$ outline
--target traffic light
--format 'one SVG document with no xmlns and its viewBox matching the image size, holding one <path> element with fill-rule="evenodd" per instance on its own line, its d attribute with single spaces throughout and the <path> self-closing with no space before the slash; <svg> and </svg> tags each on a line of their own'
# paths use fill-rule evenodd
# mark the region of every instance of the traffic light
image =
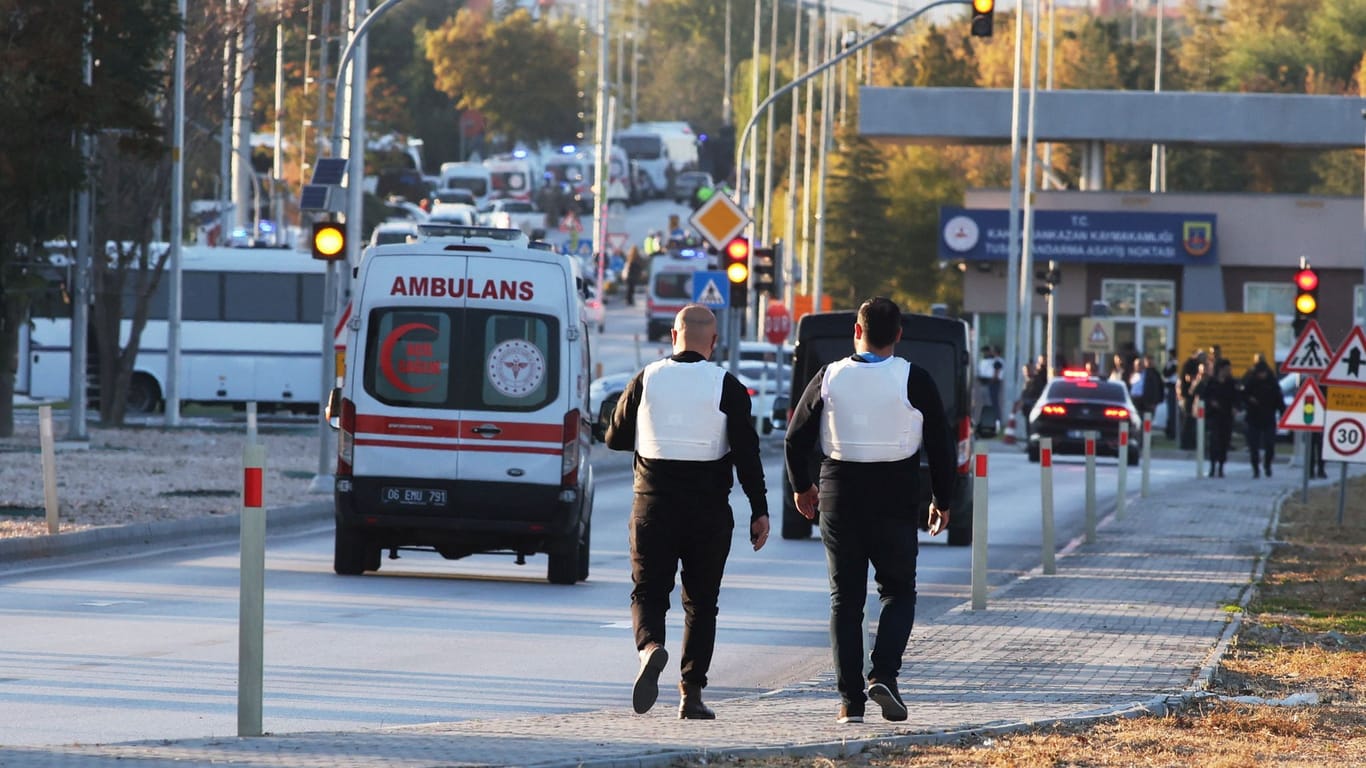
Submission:
<svg viewBox="0 0 1366 768">
<path fill-rule="evenodd" d="M 1294 332 L 1297 337 L 1301 334 L 1308 321 L 1316 317 L 1318 306 L 1318 299 L 1319 277 L 1316 271 L 1305 264 L 1295 275 L 1294 280 L 1296 290 L 1295 305 L 1295 319 L 1293 324 Z"/>
<path fill-rule="evenodd" d="M 1038 268 L 1035 273 L 1037 279 L 1041 280 L 1044 284 L 1036 287 L 1036 291 L 1039 295 L 1046 296 L 1050 295 L 1055 291 L 1056 287 L 1061 281 L 1061 270 L 1055 266 L 1051 266 L 1048 268 Z"/>
<path fill-rule="evenodd" d="M 742 308 L 747 306 L 747 286 L 749 274 L 750 243 L 746 238 L 736 237 L 728 243 L 722 253 L 723 267 L 730 284 L 730 306 L 734 308 Z"/>
<path fill-rule="evenodd" d="M 752 265 L 754 276 L 754 288 L 757 294 L 766 294 L 770 296 L 776 295 L 777 290 L 775 273 L 776 257 L 774 248 L 755 248 L 753 252 Z"/>
<path fill-rule="evenodd" d="M 992 37 L 993 27 L 994 0 L 972 0 L 972 10 L 971 35 L 978 37 Z"/>
<path fill-rule="evenodd" d="M 346 237 L 344 224 L 330 221 L 313 222 L 312 251 L 312 258 L 331 261 L 346 259 Z"/>
</svg>

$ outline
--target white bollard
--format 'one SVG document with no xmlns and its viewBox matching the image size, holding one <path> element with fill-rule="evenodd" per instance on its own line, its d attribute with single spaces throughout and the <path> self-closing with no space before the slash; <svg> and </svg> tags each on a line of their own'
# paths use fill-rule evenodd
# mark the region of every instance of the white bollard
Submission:
<svg viewBox="0 0 1366 768">
<path fill-rule="evenodd" d="M 987 602 L 988 509 L 987 505 L 988 493 L 987 470 L 988 460 L 986 452 L 979 448 L 974 457 L 973 513 L 971 580 L 971 602 L 973 610 L 985 610 Z"/>
<path fill-rule="evenodd" d="M 57 490 L 54 436 L 51 405 L 40 405 L 39 410 L 41 464 L 43 476 L 45 511 L 45 517 L 49 534 L 57 534 L 59 530 L 59 508 Z"/>
<path fill-rule="evenodd" d="M 257 436 L 257 403 L 254 401 L 250 401 L 245 404 L 246 420 L 246 439 L 247 445 L 254 445 L 258 443 Z"/>
<path fill-rule="evenodd" d="M 1056 573 L 1055 549 L 1056 547 L 1055 536 L 1053 493 L 1052 438 L 1040 438 L 1041 498 L 1042 526 L 1042 567 L 1044 575 L 1052 575 Z"/>
<path fill-rule="evenodd" d="M 1085 543 L 1094 543 L 1096 539 L 1097 514 L 1096 507 L 1096 446 L 1097 432 L 1089 429 L 1085 434 L 1085 459 L 1086 463 L 1085 476 Z"/>
<path fill-rule="evenodd" d="M 1196 440 L 1195 473 L 1197 478 L 1203 477 L 1203 466 L 1205 451 L 1205 416 L 1203 400 L 1196 398 L 1194 410 L 1197 422 L 1196 429 Z"/>
<path fill-rule="evenodd" d="M 1118 455 L 1116 513 L 1116 519 L 1123 519 L 1126 499 L 1127 473 L 1129 446 L 1129 424 L 1127 419 L 1120 424 Z"/>
<path fill-rule="evenodd" d="M 263 506 L 263 478 L 266 450 L 264 445 L 248 443 L 244 451 L 244 477 L 240 534 L 238 717 L 238 737 L 262 736 L 264 595 L 264 565 L 266 520 Z"/>
<path fill-rule="evenodd" d="M 1145 415 L 1143 421 L 1142 451 L 1141 460 L 1141 497 L 1147 498 L 1150 491 L 1150 479 L 1151 431 L 1151 416 Z"/>
</svg>

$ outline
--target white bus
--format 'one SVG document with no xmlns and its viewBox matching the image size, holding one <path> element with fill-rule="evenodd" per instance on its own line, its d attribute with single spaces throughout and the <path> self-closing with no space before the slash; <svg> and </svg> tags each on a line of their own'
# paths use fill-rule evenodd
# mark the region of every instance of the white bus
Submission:
<svg viewBox="0 0 1366 768">
<path fill-rule="evenodd" d="M 285 409 L 301 413 L 315 413 L 321 399 L 321 321 L 325 265 L 306 253 L 277 249 L 236 249 L 186 245 L 183 263 L 180 390 L 181 403 L 241 404 L 255 400 L 263 410 Z M 36 399 L 68 399 L 71 349 L 71 316 L 64 291 L 65 267 L 52 274 L 52 291 L 34 306 L 31 327 L 21 329 L 19 370 L 15 390 Z M 164 404 L 166 377 L 168 288 L 170 275 L 165 273 L 150 301 L 148 321 L 143 331 L 127 398 L 127 414 L 151 414 Z M 89 339 L 91 386 L 99 380 L 94 376 L 95 344 L 93 328 Z M 123 319 L 120 346 L 126 345 L 132 322 Z M 125 298 L 125 319 L 132 313 L 132 296 Z"/>
<path fill-rule="evenodd" d="M 615 144 L 623 148 L 634 167 L 637 185 L 641 197 L 647 199 L 662 197 L 669 193 L 669 176 L 670 158 L 668 148 L 659 132 L 628 130 L 617 133 L 614 138 Z"/>
</svg>

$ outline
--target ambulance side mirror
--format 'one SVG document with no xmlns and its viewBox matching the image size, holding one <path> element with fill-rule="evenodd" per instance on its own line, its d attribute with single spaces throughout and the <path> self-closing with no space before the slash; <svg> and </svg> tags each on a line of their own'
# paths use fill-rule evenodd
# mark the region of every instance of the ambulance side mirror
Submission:
<svg viewBox="0 0 1366 768">
<path fill-rule="evenodd" d="M 326 407 L 325 413 L 327 421 L 330 427 L 335 430 L 339 429 L 340 425 L 341 397 L 341 388 L 333 388 L 331 392 Z"/>
</svg>

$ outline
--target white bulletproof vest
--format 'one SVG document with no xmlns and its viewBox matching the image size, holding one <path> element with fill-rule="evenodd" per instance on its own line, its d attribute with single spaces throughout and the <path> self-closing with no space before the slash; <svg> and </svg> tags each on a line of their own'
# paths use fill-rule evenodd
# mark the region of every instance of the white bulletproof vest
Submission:
<svg viewBox="0 0 1366 768">
<path fill-rule="evenodd" d="M 848 358 L 829 364 L 820 385 L 823 404 L 820 437 L 823 454 L 835 460 L 859 463 L 897 461 L 912 457 L 921 447 L 923 428 L 923 414 L 911 405 L 906 395 L 910 362 L 894 356 L 876 363 L 858 362 Z"/>
<path fill-rule="evenodd" d="M 643 458 L 694 461 L 715 461 L 729 454 L 726 418 L 720 407 L 725 370 L 707 362 L 682 363 L 666 359 L 646 366 L 642 377 L 643 395 L 637 412 L 636 453 Z"/>
</svg>

